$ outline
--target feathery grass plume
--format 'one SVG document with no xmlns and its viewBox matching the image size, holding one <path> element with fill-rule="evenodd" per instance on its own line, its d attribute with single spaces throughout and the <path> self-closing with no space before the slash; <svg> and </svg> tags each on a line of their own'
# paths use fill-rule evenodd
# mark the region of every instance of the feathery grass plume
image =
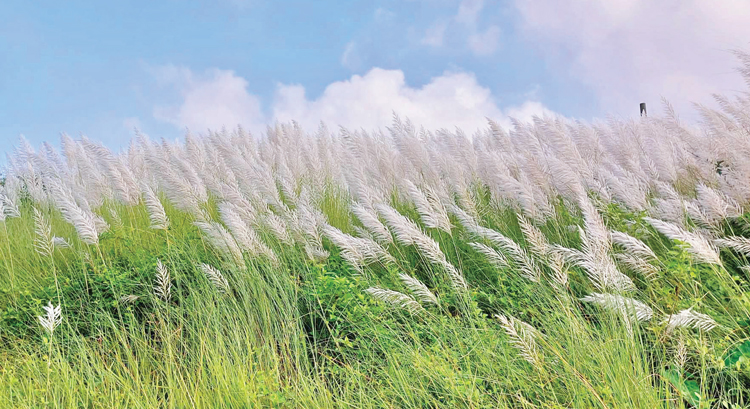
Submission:
<svg viewBox="0 0 750 409">
<path fill-rule="evenodd" d="M 687 360 L 687 346 L 682 336 L 680 336 L 677 345 L 674 349 L 674 364 L 679 368 L 684 368 Z"/>
<path fill-rule="evenodd" d="M 519 244 L 507 237 L 499 233 L 495 232 L 490 239 L 492 243 L 499 247 L 508 254 L 515 264 L 520 270 L 520 275 L 529 280 L 536 283 L 540 282 L 541 272 L 535 262 Z"/>
<path fill-rule="evenodd" d="M 51 257 L 53 252 L 54 246 L 50 223 L 38 209 L 34 206 L 34 219 L 36 236 L 34 242 L 34 246 L 38 253 L 46 257 Z"/>
<path fill-rule="evenodd" d="M 232 235 L 221 225 L 215 222 L 196 221 L 193 224 L 201 230 L 210 244 L 221 252 L 238 266 L 244 266 L 244 259 L 242 255 L 242 251 Z"/>
<path fill-rule="evenodd" d="M 122 296 L 119 298 L 119 302 L 123 304 L 132 304 L 136 302 L 140 297 L 139 296 L 130 294 L 131 295 L 126 295 Z"/>
<path fill-rule="evenodd" d="M 423 307 L 413 298 L 410 296 L 399 292 L 378 287 L 371 287 L 364 290 L 365 292 L 369 294 L 374 298 L 380 301 L 406 310 L 414 314 L 424 311 Z"/>
<path fill-rule="evenodd" d="M 659 232 L 671 240 L 677 240 L 688 245 L 687 251 L 694 256 L 695 261 L 722 266 L 721 260 L 717 251 L 705 237 L 696 233 L 689 232 L 673 224 L 660 220 L 647 217 L 643 218 Z"/>
<path fill-rule="evenodd" d="M 288 227 L 286 222 L 283 218 L 268 210 L 260 219 L 263 226 L 267 228 L 281 243 L 290 246 L 294 245 L 294 240 L 289 233 Z"/>
<path fill-rule="evenodd" d="M 65 238 L 54 236 L 52 240 L 53 247 L 58 248 L 71 248 L 70 244 Z"/>
<path fill-rule="evenodd" d="M 521 246 L 509 238 L 494 230 L 480 226 L 473 218 L 457 206 L 453 205 L 448 207 L 466 230 L 475 235 L 486 239 L 503 250 L 508 253 L 515 263 L 520 269 L 522 276 L 534 282 L 540 282 L 541 273 L 538 267 L 534 261 Z M 501 259 L 497 257 L 496 252 L 489 252 L 487 247 L 478 243 L 470 243 L 472 247 L 500 265 Z"/>
<path fill-rule="evenodd" d="M 668 316 L 660 324 L 667 324 L 667 331 L 671 331 L 677 328 L 685 328 L 690 327 L 704 331 L 709 331 L 718 326 L 718 323 L 708 315 L 693 311 L 692 307 Z"/>
<path fill-rule="evenodd" d="M 304 243 L 304 250 L 306 255 L 309 260 L 317 262 L 322 262 L 330 256 L 330 253 L 321 247 L 308 243 Z"/>
<path fill-rule="evenodd" d="M 62 321 L 61 312 L 61 305 L 54 307 L 50 300 L 47 306 L 43 307 L 46 312 L 46 316 L 39 316 L 37 317 L 42 327 L 46 330 L 50 337 L 52 336 L 55 329 Z"/>
<path fill-rule="evenodd" d="M 713 241 L 717 246 L 726 248 L 730 248 L 736 251 L 741 253 L 746 256 L 750 256 L 750 239 L 740 236 L 727 236 L 727 237 L 716 239 Z"/>
<path fill-rule="evenodd" d="M 720 220 L 713 219 L 707 214 L 703 210 L 697 203 L 696 201 L 689 201 L 683 200 L 682 203 L 685 212 L 694 223 L 698 226 L 702 228 L 709 229 L 717 229 Z"/>
<path fill-rule="evenodd" d="M 375 213 L 360 203 L 354 202 L 351 207 L 352 212 L 362 224 L 367 231 L 373 236 L 376 241 L 382 245 L 393 243 L 393 237 L 386 227 L 382 224 Z"/>
<path fill-rule="evenodd" d="M 536 338 L 542 334 L 532 326 L 511 316 L 496 314 L 495 317 L 500 321 L 501 325 L 510 339 L 511 344 L 517 349 L 525 360 L 537 368 L 541 368 L 543 363 L 542 355 L 537 346 L 536 342 Z"/>
<path fill-rule="evenodd" d="M 441 203 L 434 192 L 427 195 L 409 180 L 405 180 L 404 182 L 420 216 L 426 227 L 445 231 L 446 233 L 451 234 L 451 223 L 447 212 L 445 208 Z"/>
<path fill-rule="evenodd" d="M 143 199 L 147 209 L 151 225 L 150 228 L 154 229 L 167 230 L 169 226 L 169 220 L 162 204 L 157 196 L 151 187 L 144 183 L 141 187 L 141 190 L 143 194 Z"/>
<path fill-rule="evenodd" d="M 582 244 L 582 250 L 566 248 L 558 245 L 551 246 L 551 251 L 559 253 L 566 261 L 583 269 L 596 288 L 601 291 L 613 290 L 622 292 L 635 290 L 635 285 L 629 277 L 618 270 L 616 265 L 609 254 L 609 245 L 599 242 L 592 242 L 589 238 L 587 231 L 576 225 L 578 229 Z"/>
<path fill-rule="evenodd" d="M 307 241 L 319 247 L 323 247 L 321 231 L 322 226 L 327 223 L 326 216 L 312 205 L 309 191 L 304 188 L 297 203 L 296 214 L 296 224 Z"/>
<path fill-rule="evenodd" d="M 201 263 L 200 267 L 202 271 L 207 278 L 214 286 L 220 293 L 225 294 L 229 292 L 230 288 L 229 284 L 227 280 L 219 270 L 205 263 Z"/>
<path fill-rule="evenodd" d="M 505 255 L 490 247 L 484 244 L 480 243 L 473 242 L 468 245 L 478 252 L 486 256 L 490 262 L 492 264 L 498 268 L 502 268 L 509 267 L 509 261 Z"/>
<path fill-rule="evenodd" d="M 528 244 L 531 251 L 535 256 L 542 260 L 546 260 L 549 250 L 549 244 L 545 236 L 540 229 L 535 226 L 527 219 L 522 215 L 518 213 L 517 218 L 525 239 Z"/>
<path fill-rule="evenodd" d="M 548 260 L 547 264 L 550 268 L 552 272 L 551 278 L 553 284 L 560 289 L 567 287 L 568 281 L 568 271 L 565 264 L 565 259 L 560 253 L 552 251 L 548 255 Z"/>
<path fill-rule="evenodd" d="M 0 194 L 0 205 L 2 216 L 3 220 L 6 216 L 13 218 L 21 216 L 20 211 L 16 202 L 12 200 L 8 194 Z"/>
<path fill-rule="evenodd" d="M 592 293 L 580 299 L 581 301 L 596 304 L 608 310 L 622 313 L 626 319 L 636 319 L 636 321 L 646 321 L 652 318 L 653 314 L 653 310 L 649 306 L 644 303 L 634 299 L 615 294 L 597 293 Z"/>
<path fill-rule="evenodd" d="M 377 243 L 371 239 L 355 237 L 344 233 L 332 226 L 326 224 L 323 227 L 323 234 L 341 250 L 341 256 L 359 271 L 368 264 L 379 261 L 385 264 L 395 262 L 395 259 L 384 249 Z"/>
<path fill-rule="evenodd" d="M 404 284 L 416 297 L 421 303 L 431 303 L 435 305 L 439 305 L 439 301 L 433 292 L 429 290 L 427 286 L 419 280 L 404 273 L 400 273 L 399 277 Z"/>
<path fill-rule="evenodd" d="M 659 269 L 641 257 L 629 254 L 619 253 L 614 255 L 615 259 L 627 267 L 632 271 L 636 272 L 642 275 L 646 278 L 651 281 L 655 280 L 658 276 Z"/>
<path fill-rule="evenodd" d="M 657 257 L 653 250 L 640 240 L 626 233 L 618 231 L 610 231 L 610 237 L 612 242 L 620 246 L 630 254 L 646 260 L 657 260 Z"/>
<path fill-rule="evenodd" d="M 426 234 L 412 221 L 399 213 L 391 207 L 383 204 L 378 204 L 376 209 L 386 222 L 387 226 L 393 231 L 398 243 L 405 246 L 412 245 L 416 247 L 429 261 L 442 267 L 448 274 L 454 289 L 465 290 L 467 285 L 463 276 L 453 265 L 448 262 L 438 243 Z"/>
<path fill-rule="evenodd" d="M 742 213 L 741 208 L 734 200 L 711 188 L 700 182 L 696 187 L 697 197 L 697 202 L 711 224 L 716 225 L 725 219 L 739 217 Z"/>
<path fill-rule="evenodd" d="M 154 287 L 154 294 L 160 298 L 164 301 L 168 303 L 171 295 L 171 283 L 170 274 L 167 268 L 163 265 L 161 261 L 157 259 L 156 279 L 156 283 Z"/>
<path fill-rule="evenodd" d="M 67 189 L 58 181 L 52 183 L 51 189 L 53 198 L 66 221 L 73 225 L 82 241 L 87 244 L 92 245 L 97 245 L 99 240 L 99 231 L 97 227 L 97 221 L 93 214 L 84 210 L 78 206 L 72 196 L 71 192 Z"/>
<path fill-rule="evenodd" d="M 219 208 L 222 219 L 231 232 L 240 248 L 255 257 L 262 255 L 275 263 L 279 262 L 273 250 L 264 243 L 253 229 L 248 226 L 241 218 L 235 209 L 235 205 L 225 202 L 219 205 Z"/>
</svg>

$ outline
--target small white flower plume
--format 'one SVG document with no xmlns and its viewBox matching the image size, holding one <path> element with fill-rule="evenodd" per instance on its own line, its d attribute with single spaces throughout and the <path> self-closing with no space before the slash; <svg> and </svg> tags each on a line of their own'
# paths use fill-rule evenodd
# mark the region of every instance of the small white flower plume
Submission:
<svg viewBox="0 0 750 409">
<path fill-rule="evenodd" d="M 60 324 L 62 320 L 61 313 L 61 305 L 56 306 L 58 307 L 53 306 L 50 301 L 47 306 L 43 307 L 46 312 L 46 316 L 38 316 L 38 319 L 42 327 L 47 331 L 51 337 L 56 327 Z"/>
<path fill-rule="evenodd" d="M 509 337 L 512 345 L 517 349 L 525 360 L 538 368 L 542 367 L 542 356 L 536 344 L 536 338 L 543 336 L 539 331 L 532 326 L 511 316 L 506 316 L 498 314 L 494 316 L 500 321 L 501 325 Z"/>
<path fill-rule="evenodd" d="M 697 261 L 709 264 L 722 265 L 718 252 L 705 237 L 697 233 L 689 232 L 673 224 L 660 220 L 647 217 L 643 219 L 651 224 L 655 229 L 668 238 L 672 240 L 678 240 L 688 245 L 687 251 L 692 254 Z"/>
<path fill-rule="evenodd" d="M 160 298 L 168 303 L 171 295 L 171 283 L 170 274 L 168 270 L 162 263 L 160 260 L 157 260 L 157 264 L 156 283 L 154 287 L 154 293 Z"/>
<path fill-rule="evenodd" d="M 224 293 L 228 293 L 231 289 L 227 280 L 219 270 L 205 263 L 201 263 L 200 267 L 202 271 L 207 278 L 216 288 L 219 292 Z"/>
<path fill-rule="evenodd" d="M 699 329 L 705 331 L 709 331 L 718 326 L 718 324 L 714 319 L 707 315 L 693 311 L 691 307 L 678 313 L 667 316 L 662 322 L 662 324 L 667 324 L 667 330 L 671 331 L 677 328 L 686 328 L 690 327 L 695 329 Z"/>
<path fill-rule="evenodd" d="M 612 294 L 593 293 L 580 299 L 581 301 L 596 304 L 606 309 L 622 313 L 627 318 L 634 318 L 638 321 L 648 321 L 653 315 L 653 310 L 644 303 L 634 299 Z"/>
<path fill-rule="evenodd" d="M 374 298 L 378 300 L 406 310 L 412 313 L 418 313 L 424 310 L 423 308 L 415 299 L 408 295 L 399 292 L 378 287 L 371 287 L 364 290 Z"/>
<path fill-rule="evenodd" d="M 416 297 L 420 302 L 425 303 L 431 303 L 439 306 L 439 302 L 437 298 L 429 289 L 426 285 L 419 280 L 404 273 L 400 273 L 399 277 L 404 284 Z"/>
</svg>

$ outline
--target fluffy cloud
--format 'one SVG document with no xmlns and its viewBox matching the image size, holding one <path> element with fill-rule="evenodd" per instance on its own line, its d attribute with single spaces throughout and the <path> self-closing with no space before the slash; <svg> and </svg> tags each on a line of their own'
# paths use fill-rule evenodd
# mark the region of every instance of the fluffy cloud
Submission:
<svg viewBox="0 0 750 409">
<path fill-rule="evenodd" d="M 605 110 L 628 115 L 637 111 L 638 103 L 645 101 L 652 107 L 658 106 L 660 96 L 664 96 L 678 108 L 678 112 L 695 115 L 688 103 L 703 101 L 712 93 L 728 93 L 743 90 L 742 79 L 732 68 L 739 65 L 730 50 L 746 47 L 750 32 L 750 2 L 739 0 L 714 1 L 710 0 L 672 0 L 657 2 L 642 0 L 516 0 L 515 4 L 527 34 L 535 40 L 541 40 L 546 55 L 553 60 L 553 64 L 568 70 L 596 91 Z"/>
<path fill-rule="evenodd" d="M 362 128 L 370 130 L 391 125 L 393 112 L 408 118 L 416 125 L 433 130 L 441 128 L 452 129 L 459 127 L 469 134 L 487 126 L 487 117 L 510 127 L 509 116 L 528 121 L 533 115 L 553 114 L 539 102 L 529 101 L 519 106 L 500 109 L 490 90 L 480 85 L 473 74 L 461 72 L 447 72 L 419 88 L 407 86 L 403 71 L 375 68 L 362 76 L 354 75 L 350 79 L 329 84 L 318 98 L 308 99 L 304 86 L 278 84 L 269 115 L 263 115 L 258 98 L 248 92 L 247 81 L 230 71 L 212 70 L 206 75 L 197 76 L 189 70 L 169 67 L 166 77 L 177 85 L 183 100 L 177 105 L 157 108 L 154 112 L 156 118 L 173 124 L 181 128 L 187 127 L 198 132 L 208 129 L 218 129 L 223 126 L 232 127 L 240 124 L 255 132 L 265 129 L 266 124 L 295 120 L 307 129 L 315 129 L 321 120 L 332 127 L 342 126 L 352 129 Z"/>
<path fill-rule="evenodd" d="M 154 118 L 171 123 L 179 127 L 202 131 L 208 129 L 218 130 L 225 125 L 230 127 L 239 124 L 251 126 L 260 123 L 264 120 L 259 99 L 247 91 L 248 82 L 244 78 L 236 76 L 233 71 L 214 69 L 208 71 L 203 75 L 195 75 L 190 69 L 171 66 L 156 68 L 154 74 L 160 83 L 173 86 L 177 89 L 181 97 L 180 105 L 158 106 L 154 109 Z"/>
</svg>

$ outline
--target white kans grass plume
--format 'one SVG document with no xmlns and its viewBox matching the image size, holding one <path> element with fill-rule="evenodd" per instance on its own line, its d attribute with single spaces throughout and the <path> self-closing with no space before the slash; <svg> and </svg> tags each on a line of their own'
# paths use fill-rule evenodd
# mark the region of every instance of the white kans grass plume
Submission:
<svg viewBox="0 0 750 409">
<path fill-rule="evenodd" d="M 201 270 L 214 287 L 221 293 L 224 294 L 228 293 L 230 291 L 230 287 L 228 281 L 220 271 L 214 267 L 204 263 L 201 263 L 200 266 Z"/>
<path fill-rule="evenodd" d="M 169 220 L 161 202 L 151 187 L 144 183 L 141 188 L 143 195 L 143 199 L 146 206 L 151 224 L 150 228 L 154 229 L 167 230 L 169 226 Z"/>
<path fill-rule="evenodd" d="M 55 236 L 52 239 L 52 241 L 53 247 L 62 249 L 71 248 L 71 244 L 64 238 Z"/>
<path fill-rule="evenodd" d="M 687 250 L 694 257 L 696 261 L 709 264 L 722 265 L 718 252 L 708 240 L 700 234 L 689 232 L 673 224 L 660 220 L 647 217 L 643 219 L 650 224 L 659 232 L 671 240 L 676 240 L 684 243 L 688 245 Z"/>
<path fill-rule="evenodd" d="M 626 251 L 628 254 L 647 260 L 657 260 L 657 257 L 653 250 L 640 240 L 626 233 L 617 231 L 610 231 L 610 236 L 612 243 L 616 244 Z"/>
<path fill-rule="evenodd" d="M 167 268 L 163 265 L 161 261 L 157 259 L 156 278 L 154 289 L 154 294 L 160 298 L 164 301 L 168 303 L 170 299 L 171 295 L 171 281 L 170 274 Z"/>
<path fill-rule="evenodd" d="M 704 331 L 709 331 L 717 327 L 718 323 L 708 315 L 693 311 L 692 308 L 689 308 L 668 316 L 660 324 L 667 324 L 667 330 L 672 331 L 677 328 L 692 328 Z"/>
<path fill-rule="evenodd" d="M 451 235 L 451 225 L 447 210 L 441 203 L 435 192 L 429 191 L 427 195 L 408 179 L 404 181 L 411 198 L 416 207 L 422 221 L 426 227 L 441 230 Z"/>
<path fill-rule="evenodd" d="M 136 295 L 131 294 L 129 295 L 125 295 L 119 298 L 119 302 L 123 304 L 132 304 L 136 302 L 140 297 Z"/>
<path fill-rule="evenodd" d="M 585 271 L 594 286 L 601 291 L 605 291 L 612 290 L 622 292 L 632 291 L 635 290 L 635 285 L 629 277 L 618 270 L 616 265 L 610 255 L 608 247 L 601 244 L 592 243 L 586 231 L 578 226 L 579 233 L 582 243 L 582 250 L 572 249 L 556 245 L 552 246 L 552 251 L 556 252 L 568 262 L 581 268 Z"/>
<path fill-rule="evenodd" d="M 424 309 L 415 299 L 408 295 L 395 291 L 378 287 L 371 287 L 364 290 L 374 298 L 380 301 L 408 311 L 413 314 L 422 312 Z"/>
<path fill-rule="evenodd" d="M 54 243 L 50 224 L 38 208 L 34 207 L 34 219 L 36 236 L 34 242 L 34 246 L 38 253 L 45 257 L 51 257 L 54 249 Z"/>
<path fill-rule="evenodd" d="M 51 336 L 56 328 L 62 322 L 61 309 L 61 304 L 56 307 L 50 301 L 47 306 L 43 307 L 47 315 L 37 317 L 43 329 Z"/>
<path fill-rule="evenodd" d="M 580 299 L 581 301 L 595 304 L 605 309 L 615 312 L 621 313 L 627 320 L 634 319 L 637 321 L 646 321 L 651 319 L 653 315 L 653 310 L 647 305 L 637 300 L 619 295 L 615 294 L 597 293 L 592 293 Z"/>
<path fill-rule="evenodd" d="M 505 268 L 510 266 L 509 261 L 506 256 L 502 253 L 484 244 L 480 243 L 473 242 L 468 245 L 478 252 L 486 256 L 488 260 L 493 265 L 498 268 Z"/>
<path fill-rule="evenodd" d="M 233 261 L 238 266 L 244 266 L 244 259 L 240 248 L 231 233 L 229 233 L 221 224 L 214 222 L 208 222 L 198 221 L 193 223 L 197 227 L 201 230 L 205 238 L 211 245 L 222 253 L 226 257 Z"/>
<path fill-rule="evenodd" d="M 404 284 L 417 299 L 422 303 L 430 303 L 435 305 L 439 305 L 438 299 L 433 292 L 429 290 L 427 286 L 419 280 L 404 273 L 400 273 L 399 277 Z"/>
<path fill-rule="evenodd" d="M 521 276 L 531 281 L 536 283 L 540 282 L 541 276 L 541 272 L 535 261 L 528 254 L 519 244 L 507 237 L 506 237 L 499 233 L 495 232 L 490 239 L 492 243 L 504 251 L 519 269 L 519 272 Z"/>
<path fill-rule="evenodd" d="M 541 260 L 545 260 L 549 252 L 549 244 L 544 234 L 526 218 L 522 215 L 518 215 L 518 221 L 522 231 L 532 253 Z"/>
<path fill-rule="evenodd" d="M 99 241 L 99 230 L 101 226 L 96 217 L 93 213 L 84 210 L 77 205 L 70 191 L 59 182 L 53 182 L 52 188 L 52 196 L 58 208 L 61 212 L 65 220 L 74 226 L 79 236 L 84 243 L 91 245 L 97 245 Z"/>
<path fill-rule="evenodd" d="M 359 271 L 368 264 L 379 261 L 385 264 L 394 263 L 395 259 L 383 248 L 376 242 L 370 239 L 351 236 L 330 225 L 323 226 L 323 234 L 341 250 L 341 256 Z"/>
<path fill-rule="evenodd" d="M 426 234 L 412 221 L 389 206 L 382 204 L 378 204 L 376 209 L 386 222 L 387 226 L 393 231 L 397 242 L 402 245 L 407 246 L 411 245 L 415 246 L 426 259 L 435 264 L 443 268 L 448 275 L 454 288 L 458 290 L 464 290 L 468 287 L 462 274 L 451 264 L 447 260 L 438 243 Z"/>
<path fill-rule="evenodd" d="M 750 256 L 750 239 L 740 236 L 729 236 L 717 239 L 712 242 L 721 248 L 730 248 L 746 256 Z"/>
<path fill-rule="evenodd" d="M 631 270 L 642 275 L 649 280 L 652 281 L 658 278 L 659 268 L 651 264 L 643 258 L 629 254 L 623 253 L 616 253 L 614 256 L 617 261 Z"/>
<path fill-rule="evenodd" d="M 537 368 L 541 368 L 543 364 L 543 357 L 535 340 L 543 335 L 532 326 L 511 316 L 496 314 L 495 318 L 499 320 L 501 325 L 508 336 L 512 345 L 516 348 L 525 360 Z"/>
<path fill-rule="evenodd" d="M 254 230 L 244 221 L 235 209 L 235 205 L 225 202 L 219 205 L 219 208 L 222 219 L 229 229 L 236 242 L 243 251 L 247 252 L 254 257 L 265 256 L 274 263 L 278 263 L 278 259 L 272 249 L 265 244 Z M 222 232 L 218 234 L 224 235 Z"/>
<path fill-rule="evenodd" d="M 376 213 L 372 210 L 359 203 L 354 202 L 351 207 L 352 212 L 362 224 L 367 231 L 371 234 L 376 241 L 382 245 L 393 243 L 393 237 L 386 227 L 379 220 Z"/>
</svg>

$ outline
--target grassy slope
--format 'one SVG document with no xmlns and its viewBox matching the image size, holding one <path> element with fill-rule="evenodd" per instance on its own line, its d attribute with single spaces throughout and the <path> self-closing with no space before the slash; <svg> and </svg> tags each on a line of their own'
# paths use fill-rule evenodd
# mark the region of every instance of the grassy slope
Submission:
<svg viewBox="0 0 750 409">
<path fill-rule="evenodd" d="M 744 261 L 729 253 L 723 254 L 727 269 L 694 264 L 684 250 L 661 238 L 635 216 L 611 208 L 603 214 L 610 228 L 628 231 L 652 245 L 663 264 L 659 278 L 650 283 L 631 273 L 640 289 L 634 297 L 652 306 L 659 316 L 634 328 L 631 336 L 621 317 L 577 300 L 593 290 L 582 271 L 572 269 L 569 288 L 556 291 L 545 278 L 540 285 L 521 278 L 513 267 L 498 270 L 468 246 L 469 236 L 457 226 L 451 234 L 429 231 L 452 263 L 465 274 L 471 290 L 464 300 L 453 293 L 443 275 L 412 248 L 393 244 L 388 248 L 398 261 L 390 267 L 373 265 L 360 276 L 337 256 L 335 247 L 326 243 L 333 256 L 322 264 L 306 262 L 301 249 L 287 247 L 268 236 L 264 238 L 280 258 L 276 265 L 263 258 L 246 258 L 246 268 L 234 268 L 204 241 L 189 215 L 167 208 L 172 224 L 168 231 L 150 230 L 146 208 L 109 205 L 103 213 L 112 227 L 94 247 L 76 240 L 75 230 L 55 212 L 44 212 L 51 222 L 54 235 L 68 238 L 74 248 L 56 250 L 50 259 L 34 251 L 35 229 L 31 204 L 23 204 L 21 218 L 8 218 L 0 229 L 0 404 L 4 407 L 206 407 L 604 407 L 641 408 L 722 405 L 744 407 L 750 374 L 742 359 L 725 368 L 725 357 L 746 338 L 749 299 L 737 288 L 746 286 L 748 277 L 734 267 Z M 442 304 L 416 316 L 373 300 L 362 290 L 373 285 L 407 292 L 396 276 L 402 270 L 420 279 L 439 294 Z M 494 315 L 507 314 L 529 323 L 545 335 L 537 337 L 538 362 L 530 364 Z M 667 334 L 660 317 L 692 306 L 712 316 L 723 326 L 707 333 L 686 329 Z M 514 212 L 483 205 L 483 224 L 524 243 Z M 552 243 L 578 247 L 578 236 L 561 226 L 581 224 L 580 217 L 563 213 L 541 228 Z M 347 210 L 347 198 L 331 195 L 322 206 L 332 225 L 352 233 L 353 221 Z M 35 320 L 49 300 L 62 304 L 63 321 L 50 339 Z M 172 295 L 168 303 L 152 295 L 157 258 L 171 271 Z M 200 261 L 218 267 L 230 281 L 231 293 L 222 296 L 196 267 Z M 399 209 L 418 221 L 416 211 L 400 205 Z M 133 303 L 122 302 L 120 297 L 133 294 L 140 297 Z M 682 349 L 686 359 L 676 359 L 675 349 Z"/>
</svg>

